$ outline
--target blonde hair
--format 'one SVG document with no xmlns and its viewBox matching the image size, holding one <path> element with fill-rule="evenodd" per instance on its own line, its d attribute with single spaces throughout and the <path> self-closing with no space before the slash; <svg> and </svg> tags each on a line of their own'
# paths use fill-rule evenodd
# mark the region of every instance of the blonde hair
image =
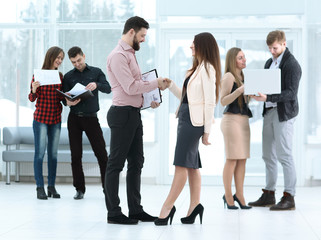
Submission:
<svg viewBox="0 0 321 240">
<path fill-rule="evenodd" d="M 225 72 L 225 73 L 229 72 L 234 76 L 237 87 L 239 87 L 243 85 L 244 75 L 242 71 L 241 70 L 241 75 L 242 79 L 239 78 L 236 71 L 236 58 L 239 52 L 242 51 L 240 48 L 235 47 L 230 49 L 229 49 L 226 55 Z M 243 107 L 243 94 L 241 94 L 238 98 L 238 104 L 241 110 Z"/>
<path fill-rule="evenodd" d="M 284 31 L 278 30 L 276 30 L 271 32 L 267 35 L 266 42 L 268 46 L 272 45 L 276 40 L 279 43 L 283 43 L 287 40 L 286 39 Z"/>
</svg>

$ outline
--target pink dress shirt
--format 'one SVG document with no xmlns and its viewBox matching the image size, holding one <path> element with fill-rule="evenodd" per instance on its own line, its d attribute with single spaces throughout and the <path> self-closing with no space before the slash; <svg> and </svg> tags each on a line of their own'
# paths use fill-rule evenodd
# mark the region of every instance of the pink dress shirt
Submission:
<svg viewBox="0 0 321 240">
<path fill-rule="evenodd" d="M 119 40 L 118 44 L 115 48 L 109 55 L 107 59 L 107 73 L 112 90 L 113 95 L 112 100 L 112 104 L 116 106 L 131 106 L 139 108 L 143 105 L 143 93 L 148 92 L 157 88 L 158 87 L 158 83 L 156 79 L 151 81 L 142 81 L 142 75 L 135 56 L 135 50 L 123 40 Z"/>
</svg>

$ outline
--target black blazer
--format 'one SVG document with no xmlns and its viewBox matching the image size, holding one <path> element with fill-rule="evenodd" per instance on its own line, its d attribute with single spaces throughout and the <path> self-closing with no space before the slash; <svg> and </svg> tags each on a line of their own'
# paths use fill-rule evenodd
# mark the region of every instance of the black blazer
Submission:
<svg viewBox="0 0 321 240">
<path fill-rule="evenodd" d="M 272 102 L 276 102 L 277 104 L 278 117 L 280 122 L 292 119 L 298 115 L 299 109 L 298 101 L 297 97 L 300 78 L 301 78 L 302 72 L 301 68 L 298 62 L 288 49 L 286 48 L 279 67 L 281 70 L 281 93 L 277 94 L 267 95 L 267 101 Z M 272 63 L 272 57 L 265 63 L 265 69 L 268 69 Z M 266 111 L 265 104 L 264 102 L 263 117 Z"/>
</svg>

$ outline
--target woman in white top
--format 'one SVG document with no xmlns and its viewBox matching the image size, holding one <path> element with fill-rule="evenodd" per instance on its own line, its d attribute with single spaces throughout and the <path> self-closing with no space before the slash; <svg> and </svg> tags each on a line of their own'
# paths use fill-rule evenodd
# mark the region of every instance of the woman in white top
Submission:
<svg viewBox="0 0 321 240">
<path fill-rule="evenodd" d="M 174 82 L 168 79 L 167 80 L 170 84 L 169 88 L 172 93 L 182 101 L 177 112 L 177 116 L 179 119 L 177 131 L 177 140 L 174 159 L 175 173 L 170 192 L 162 207 L 159 218 L 155 220 L 155 225 L 167 225 L 170 218 L 170 225 L 176 210 L 174 204 L 182 190 L 188 178 L 190 189 L 190 205 L 187 213 L 187 217 L 181 218 L 181 223 L 194 223 L 196 216 L 200 215 L 200 221 L 202 224 L 202 216 L 204 208 L 200 203 L 201 179 L 200 171 L 201 163 L 198 149 L 200 137 L 204 145 L 210 145 L 209 138 L 212 123 L 214 119 L 214 110 L 218 97 L 221 72 L 219 49 L 215 39 L 212 34 L 204 32 L 195 36 L 191 46 L 193 59 L 193 65 L 187 72 L 185 81 L 182 89 L 178 88 Z"/>
</svg>

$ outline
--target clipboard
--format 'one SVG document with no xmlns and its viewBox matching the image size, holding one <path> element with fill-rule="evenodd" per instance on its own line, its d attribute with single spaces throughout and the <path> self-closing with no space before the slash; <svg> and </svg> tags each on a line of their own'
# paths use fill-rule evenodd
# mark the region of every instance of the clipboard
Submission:
<svg viewBox="0 0 321 240">
<path fill-rule="evenodd" d="M 141 108 L 141 110 L 147 109 L 147 108 L 151 107 L 151 102 L 154 101 L 160 103 L 162 103 L 162 98 L 161 93 L 159 88 L 157 88 L 147 93 L 143 93 L 143 99 L 144 97 L 143 105 Z M 157 70 L 156 69 L 152 69 L 152 70 L 142 74 L 142 80 L 145 81 L 149 81 L 154 80 L 157 78 L 158 78 Z"/>
</svg>

